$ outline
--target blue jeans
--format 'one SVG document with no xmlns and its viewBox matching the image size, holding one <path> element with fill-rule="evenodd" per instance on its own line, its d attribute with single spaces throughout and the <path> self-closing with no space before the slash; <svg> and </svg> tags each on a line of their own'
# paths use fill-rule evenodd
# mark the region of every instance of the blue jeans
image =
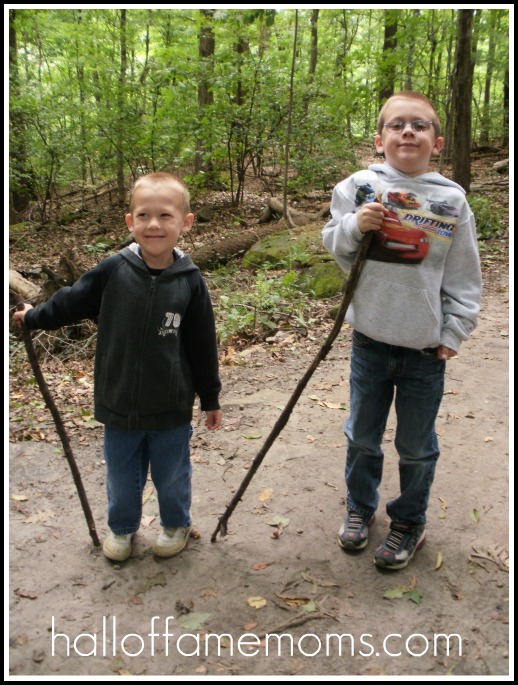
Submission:
<svg viewBox="0 0 518 685">
<path fill-rule="evenodd" d="M 446 362 L 437 358 L 435 349 L 417 350 L 384 344 L 354 330 L 350 377 L 350 415 L 345 427 L 347 439 L 347 455 L 345 472 L 348 508 L 368 516 L 376 510 L 379 500 L 378 488 L 382 477 L 384 456 L 381 445 L 391 405 L 395 394 L 395 408 L 397 419 L 395 446 L 399 456 L 400 496 L 387 503 L 386 511 L 392 521 L 416 525 L 426 523 L 426 512 L 437 460 L 440 453 L 435 427 L 435 422 L 443 394 L 445 366 Z"/>
<path fill-rule="evenodd" d="M 127 431 L 105 427 L 104 438 L 104 452 L 107 469 L 108 524 L 113 533 L 120 535 L 136 532 L 140 525 L 142 513 L 142 496 L 150 466 L 152 480 L 156 490 L 162 527 L 186 527 L 190 525 L 190 510 L 192 495 L 191 484 L 190 439 L 192 432 L 192 425 L 188 424 L 177 428 L 163 430 L 141 431 Z"/>
</svg>

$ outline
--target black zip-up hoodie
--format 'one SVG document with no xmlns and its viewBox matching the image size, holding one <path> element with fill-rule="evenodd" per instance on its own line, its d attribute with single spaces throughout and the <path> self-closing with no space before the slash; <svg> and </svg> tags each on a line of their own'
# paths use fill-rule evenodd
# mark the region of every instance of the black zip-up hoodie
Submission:
<svg viewBox="0 0 518 685">
<path fill-rule="evenodd" d="M 64 287 L 46 302 L 26 312 L 25 323 L 29 329 L 55 329 L 81 320 L 99 317 L 94 372 L 94 396 L 95 418 L 110 427 L 126 430 L 156 430 L 176 427 L 191 422 L 195 393 L 199 396 L 202 411 L 219 409 L 218 397 L 221 387 L 218 370 L 218 354 L 214 315 L 208 290 L 199 270 L 190 257 L 175 249 L 175 262 L 154 277 L 138 253 L 138 246 L 133 244 L 117 254 L 107 258 L 81 277 L 72 287 Z"/>
</svg>

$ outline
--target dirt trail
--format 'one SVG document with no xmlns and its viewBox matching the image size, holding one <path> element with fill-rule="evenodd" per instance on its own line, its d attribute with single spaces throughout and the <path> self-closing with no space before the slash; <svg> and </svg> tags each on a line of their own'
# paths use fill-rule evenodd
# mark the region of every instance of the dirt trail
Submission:
<svg viewBox="0 0 518 685">
<path fill-rule="evenodd" d="M 354 557 L 341 551 L 335 537 L 344 513 L 344 438 L 342 430 L 346 414 L 339 406 L 347 402 L 350 332 L 344 328 L 326 361 L 319 366 L 280 437 L 274 444 L 229 521 L 229 535 L 211 545 L 210 535 L 297 383 L 318 350 L 321 339 L 286 339 L 270 346 L 256 346 L 235 357 L 236 364 L 222 367 L 224 428 L 214 435 L 199 427 L 193 438 L 194 493 L 193 516 L 199 535 L 179 557 L 157 561 L 149 549 L 159 529 L 156 500 L 151 486 L 147 489 L 144 516 L 131 559 L 119 565 L 108 562 L 93 546 L 62 450 L 45 443 L 25 442 L 9 444 L 10 538 L 9 543 L 10 675 L 17 676 L 204 675 L 208 676 L 425 675 L 436 677 L 509 674 L 509 577 L 499 547 L 509 549 L 508 410 L 508 308 L 507 275 L 498 271 L 485 291 L 480 324 L 457 358 L 448 363 L 446 389 L 437 426 L 442 450 L 430 501 L 427 542 L 409 567 L 399 572 L 382 572 L 373 564 L 373 550 L 389 528 L 383 507 L 398 489 L 393 415 L 385 436 L 386 461 L 379 512 L 368 549 Z M 106 503 L 100 429 L 94 429 L 87 445 L 72 441 L 100 538 L 106 534 Z M 272 635 L 278 629 L 283 636 L 279 643 Z M 340 649 L 334 634 L 343 635 Z M 384 598 L 388 590 L 400 597 Z"/>
</svg>

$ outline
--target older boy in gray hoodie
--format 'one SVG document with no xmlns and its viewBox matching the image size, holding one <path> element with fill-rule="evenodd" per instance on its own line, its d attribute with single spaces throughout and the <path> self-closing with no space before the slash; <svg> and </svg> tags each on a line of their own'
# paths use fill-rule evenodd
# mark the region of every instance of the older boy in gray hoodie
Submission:
<svg viewBox="0 0 518 685">
<path fill-rule="evenodd" d="M 385 506 L 391 522 L 388 535 L 375 552 L 375 564 L 386 569 L 403 569 L 424 542 L 427 506 L 439 451 L 435 422 L 443 394 L 446 361 L 454 356 L 476 326 L 481 296 L 481 275 L 474 218 L 460 186 L 437 173 L 428 172 L 431 155 L 439 153 L 443 145 L 438 116 L 430 100 L 418 93 L 406 90 L 389 98 L 380 112 L 375 143 L 377 151 L 385 156 L 385 164 L 374 164 L 337 184 L 332 194 L 331 219 L 323 230 L 323 243 L 344 270 L 350 270 L 365 232 L 375 231 L 362 274 L 346 318 L 354 330 L 350 375 L 350 415 L 345 427 L 347 450 L 345 474 L 348 510 L 339 533 L 339 543 L 345 551 L 357 551 L 367 547 L 369 529 L 378 505 L 383 465 L 382 439 L 393 398 L 397 416 L 395 443 L 399 456 L 400 494 Z"/>
</svg>

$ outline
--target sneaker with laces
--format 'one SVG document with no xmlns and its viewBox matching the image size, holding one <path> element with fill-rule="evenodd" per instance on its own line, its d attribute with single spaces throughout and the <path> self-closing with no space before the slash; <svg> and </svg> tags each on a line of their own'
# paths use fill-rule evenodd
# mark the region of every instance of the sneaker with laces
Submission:
<svg viewBox="0 0 518 685">
<path fill-rule="evenodd" d="M 175 555 L 182 551 L 186 546 L 191 532 L 192 526 L 186 526 L 188 527 L 168 528 L 164 528 L 160 534 L 153 548 L 154 554 L 160 557 L 170 557 Z"/>
<path fill-rule="evenodd" d="M 417 550 L 421 548 L 425 541 L 425 524 L 414 526 L 402 523 L 392 523 L 390 527 L 390 531 L 381 545 L 376 549 L 374 562 L 377 566 L 392 570 L 397 570 L 406 567 L 414 555 Z"/>
<path fill-rule="evenodd" d="M 117 535 L 111 531 L 103 543 L 103 554 L 109 559 L 115 561 L 125 561 L 131 554 L 132 548 L 131 546 L 133 534 Z"/>
<path fill-rule="evenodd" d="M 374 521 L 375 515 L 373 514 L 364 515 L 352 510 L 349 510 L 339 531 L 338 536 L 338 541 L 343 550 L 360 550 L 365 548 L 368 543 L 368 538 L 369 528 Z"/>
</svg>

